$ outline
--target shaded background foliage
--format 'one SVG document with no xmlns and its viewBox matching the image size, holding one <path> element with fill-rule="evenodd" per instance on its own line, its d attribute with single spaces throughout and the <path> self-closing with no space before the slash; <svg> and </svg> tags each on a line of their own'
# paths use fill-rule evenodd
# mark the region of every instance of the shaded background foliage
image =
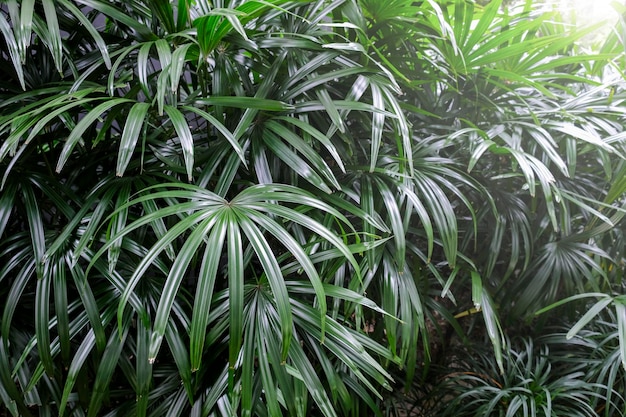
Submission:
<svg viewBox="0 0 626 417">
<path fill-rule="evenodd" d="M 0 157 L 2 192 L 0 199 L 0 306 L 0 398 L 12 415 L 373 415 L 394 415 L 406 408 L 422 415 L 494 413 L 500 415 L 622 415 L 626 348 L 626 302 L 623 291 L 624 139 L 623 33 L 616 30 L 595 55 L 582 54 L 576 42 L 593 29 L 573 30 L 555 13 L 536 13 L 531 2 L 502 10 L 498 0 L 484 6 L 465 1 L 189 1 L 9 0 L 1 6 Z M 455 401 L 440 401 L 459 391 Z"/>
</svg>

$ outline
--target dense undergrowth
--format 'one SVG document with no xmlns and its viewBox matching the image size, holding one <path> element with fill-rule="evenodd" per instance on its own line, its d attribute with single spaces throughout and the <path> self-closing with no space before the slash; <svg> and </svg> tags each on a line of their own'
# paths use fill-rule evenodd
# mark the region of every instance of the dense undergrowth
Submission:
<svg viewBox="0 0 626 417">
<path fill-rule="evenodd" d="M 470 1 L 331 0 L 130 0 L 5 0 L 0 6 L 0 309 L 0 400 L 13 416 L 272 416 L 473 415 L 620 416 L 625 414 L 626 313 L 623 228 L 625 180 L 624 32 L 620 22 L 604 44 L 587 51 L 577 42 L 594 28 L 579 30 L 563 22 L 557 12 L 539 12 L 535 2 L 478 5 Z"/>
</svg>

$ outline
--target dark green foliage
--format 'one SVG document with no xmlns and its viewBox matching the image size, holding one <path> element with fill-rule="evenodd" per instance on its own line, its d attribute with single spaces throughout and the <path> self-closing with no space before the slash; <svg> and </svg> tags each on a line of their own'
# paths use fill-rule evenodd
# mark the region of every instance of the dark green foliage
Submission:
<svg viewBox="0 0 626 417">
<path fill-rule="evenodd" d="M 479 350 L 467 380 L 474 389 L 453 405 L 461 410 L 512 410 L 491 397 L 493 385 L 480 375 L 504 375 L 500 386 L 522 410 L 541 409 L 544 388 L 565 398 L 586 398 L 589 415 L 606 399 L 606 415 L 623 408 L 619 380 L 626 357 L 626 308 L 623 301 L 623 237 L 618 225 L 624 214 L 624 82 L 616 65 L 624 49 L 616 35 L 598 55 L 581 54 L 575 42 L 584 35 L 559 23 L 559 15 L 533 13 L 531 3 L 502 13 L 499 0 L 483 6 L 467 1 L 192 1 L 8 0 L 0 4 L 0 309 L 0 398 L 11 415 L 172 416 L 382 415 L 402 388 L 436 396 L 432 376 L 460 341 L 485 340 L 490 350 Z M 595 367 L 547 370 L 557 349 L 528 343 L 510 347 L 505 335 L 532 319 L 538 310 L 571 295 L 592 291 L 600 303 L 586 316 L 580 303 L 568 303 L 572 340 L 600 346 L 580 353 L 593 356 Z M 587 325 L 605 327 L 597 337 L 583 333 Z M 526 381 L 531 373 L 539 380 L 536 393 Z M 562 308 L 535 319 L 544 324 Z M 554 412 L 569 414 L 554 397 Z M 615 313 L 603 322 L 594 317 Z"/>
<path fill-rule="evenodd" d="M 607 397 L 607 391 L 615 397 L 620 395 L 605 385 L 589 381 L 585 372 L 589 366 L 583 361 L 568 360 L 567 356 L 559 357 L 548 344 L 536 344 L 530 339 L 522 339 L 508 343 L 509 349 L 504 356 L 504 372 L 500 373 L 491 352 L 485 350 L 481 345 L 468 349 L 459 349 L 447 373 L 442 375 L 437 388 L 442 396 L 436 415 L 473 416 L 479 415 L 500 416 L 527 416 L 531 415 L 550 416 L 595 416 L 606 408 L 610 415 L 616 415 L 615 404 L 602 402 Z"/>
</svg>

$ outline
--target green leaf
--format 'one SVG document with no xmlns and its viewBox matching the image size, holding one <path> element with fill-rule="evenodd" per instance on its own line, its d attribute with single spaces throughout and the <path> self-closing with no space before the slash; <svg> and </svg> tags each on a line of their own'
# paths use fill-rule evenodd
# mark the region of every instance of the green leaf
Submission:
<svg viewBox="0 0 626 417">
<path fill-rule="evenodd" d="M 483 297 L 483 292 L 482 279 L 479 273 L 473 270 L 470 271 L 471 276 L 472 288 L 472 300 L 476 309 L 480 311 Z"/>
<path fill-rule="evenodd" d="M 296 258 L 301 267 L 307 275 L 309 279 L 317 297 L 316 302 L 320 312 L 320 317 L 322 329 L 322 341 L 325 330 L 325 319 L 327 310 L 326 295 L 323 284 L 313 264 L 298 242 L 282 227 L 268 216 L 260 216 L 251 211 L 244 211 L 249 218 L 269 232 L 280 241 L 283 246 Z"/>
<path fill-rule="evenodd" d="M 248 239 L 256 254 L 258 259 L 262 266 L 270 285 L 280 319 L 280 325 L 282 336 L 282 356 L 284 361 L 289 351 L 289 348 L 292 343 L 293 327 L 293 321 L 290 306 L 290 300 L 280 268 L 272 251 L 269 244 L 259 229 L 245 214 L 241 214 L 237 211 L 238 224 Z"/>
<path fill-rule="evenodd" d="M 264 338 L 272 336 L 262 332 L 262 327 L 257 324 L 257 329 L 255 342 L 258 352 L 258 366 L 260 374 L 267 407 L 270 415 L 282 415 L 278 399 L 277 384 L 272 374 L 269 360 L 270 356 Z M 257 315 L 257 320 L 259 319 L 261 315 Z"/>
<path fill-rule="evenodd" d="M 176 27 L 174 21 L 174 12 L 170 1 L 166 0 L 153 0 L 150 4 L 152 9 L 158 18 L 158 20 L 168 32 L 176 32 Z"/>
<path fill-rule="evenodd" d="M 196 291 L 190 330 L 190 341 L 191 371 L 194 372 L 200 368 L 201 363 L 204 350 L 204 345 L 205 339 L 216 278 L 227 228 L 229 224 L 227 220 L 228 216 L 228 212 L 221 215 L 215 222 L 211 219 L 207 219 L 199 226 L 197 230 L 203 230 L 204 223 L 214 223 L 209 236 L 206 242 L 206 246 L 198 278 L 198 283 Z M 230 291 L 233 292 L 233 287 L 230 285 Z M 187 248 L 183 247 L 181 251 Z M 231 300 L 234 298 L 231 294 Z M 198 236 L 202 238 L 205 236 Z"/>
<path fill-rule="evenodd" d="M 271 120 L 265 123 L 266 128 L 271 130 L 278 135 L 304 156 L 312 163 L 316 170 L 318 170 L 336 189 L 340 189 L 340 185 L 332 171 L 323 158 L 320 157 L 318 153 L 303 140 L 289 129 L 282 125 Z"/>
<path fill-rule="evenodd" d="M 154 42 L 157 52 L 162 70 L 158 77 L 156 98 L 158 111 L 159 115 L 162 115 L 165 103 L 166 97 L 173 98 L 169 93 L 169 89 L 167 87 L 171 78 L 168 72 L 172 68 L 170 68 L 172 57 L 169 43 L 164 39 L 160 39 Z"/>
<path fill-rule="evenodd" d="M 344 51 L 353 52 L 360 52 L 365 53 L 365 49 L 361 44 L 353 42 L 349 42 L 345 43 L 331 43 L 323 44 L 322 47 L 324 48 Z"/>
<path fill-rule="evenodd" d="M 53 264 L 51 273 L 54 296 L 54 307 L 57 320 L 57 328 L 59 341 L 61 349 L 61 356 L 63 361 L 68 362 L 70 357 L 71 341 L 69 328 L 70 326 L 68 298 L 66 268 L 65 259 L 61 258 Z"/>
<path fill-rule="evenodd" d="M 289 167 L 308 181 L 314 186 L 327 193 L 331 193 L 332 191 L 321 177 L 321 176 L 314 171 L 309 164 L 301 158 L 292 150 L 281 141 L 275 134 L 270 131 L 265 131 L 263 135 L 264 142 L 269 149 Z"/>
<path fill-rule="evenodd" d="M 577 294 L 558 301 L 535 312 L 535 315 L 539 315 L 562 305 L 569 302 L 585 298 L 603 298 L 607 295 L 603 293 L 585 293 L 583 294 Z"/>
<path fill-rule="evenodd" d="M 68 96 L 71 98 L 78 98 L 78 100 L 72 100 L 69 104 L 54 108 L 56 105 L 65 101 L 65 97 L 61 100 L 48 103 L 48 105 L 36 110 L 31 114 L 28 115 L 28 119 L 32 119 L 28 123 L 19 125 L 19 128 L 15 129 L 0 148 L 0 158 L 4 158 L 9 153 L 15 152 L 11 149 L 12 145 L 17 146 L 17 143 L 31 127 L 30 132 L 24 141 L 24 146 L 30 143 L 46 126 L 51 121 L 69 110 L 73 109 L 94 100 L 95 99 L 84 99 L 75 96 Z M 40 111 L 48 112 L 42 118 L 36 117 Z"/>
<path fill-rule="evenodd" d="M 181 336 L 178 332 L 178 328 L 174 324 L 173 320 L 170 320 L 167 327 L 165 337 L 181 377 L 189 402 L 193 402 L 194 394 L 191 366 L 189 360 L 189 353 L 185 346 Z"/>
<path fill-rule="evenodd" d="M 107 45 L 98 31 L 93 25 L 85 16 L 81 10 L 68 0 L 54 0 L 71 12 L 70 13 L 81 23 L 82 27 L 86 29 L 92 37 L 98 49 L 101 54 L 107 68 L 111 69 L 111 62 Z"/>
<path fill-rule="evenodd" d="M 385 117 L 383 113 L 374 113 L 372 116 L 372 136 L 370 156 L 370 172 L 373 172 L 377 164 L 379 152 L 381 146 Z M 370 87 L 372 95 L 372 102 L 373 106 L 383 111 L 384 111 L 384 103 L 382 94 L 379 87 L 375 84 L 371 84 Z"/>
<path fill-rule="evenodd" d="M 193 177 L 194 155 L 194 143 L 192 135 L 184 115 L 179 110 L 172 106 L 166 105 L 164 108 L 172 123 L 175 129 L 181 144 L 188 180 L 192 181 Z"/>
<path fill-rule="evenodd" d="M 297 127 L 307 134 L 314 138 L 322 144 L 330 154 L 341 171 L 345 173 L 346 171 L 344 165 L 343 160 L 334 144 L 329 139 L 329 138 L 310 124 L 296 118 L 290 117 L 284 117 L 283 116 L 274 118 L 274 120 L 288 123 Z M 294 146 L 299 150 L 300 145 L 295 144 Z M 271 128 L 272 124 L 268 124 L 265 125 Z"/>
<path fill-rule="evenodd" d="M 44 274 L 41 278 L 37 280 L 35 304 L 36 302 L 35 321 L 35 328 L 38 350 L 41 362 L 43 365 L 47 374 L 53 376 L 55 367 L 53 362 L 51 350 L 49 326 L 50 294 L 51 274 Z"/>
<path fill-rule="evenodd" d="M 243 164 L 247 167 L 247 163 L 244 151 L 240 144 L 230 131 L 217 119 L 210 114 L 204 111 L 194 107 L 188 106 L 182 106 L 181 108 L 184 110 L 193 112 L 197 114 L 205 119 L 223 135 L 227 140 Z"/>
<path fill-rule="evenodd" d="M 57 71 L 61 74 L 63 73 L 63 54 L 60 29 L 57 17 L 57 13 L 56 6 L 53 0 L 42 0 L 48 33 L 49 48 L 53 57 Z"/>
<path fill-rule="evenodd" d="M 137 54 L 137 72 L 139 81 L 142 88 L 145 94 L 148 95 L 150 90 L 148 79 L 148 64 L 150 55 L 150 51 L 155 42 L 145 42 L 139 47 L 139 51 Z M 124 62 L 121 60 L 125 54 L 121 54 L 115 66 L 116 68 L 118 62 Z M 112 78 L 109 83 L 111 86 L 109 89 L 112 95 L 113 90 L 112 86 L 113 82 Z M 132 49 L 128 48 L 126 53 L 130 53 Z M 159 107 L 159 113 L 163 112 L 162 111 L 162 107 Z M 137 47 L 136 45 L 133 49 Z"/>
<path fill-rule="evenodd" d="M 34 0 L 23 0 L 20 5 L 20 11 L 19 26 L 17 27 L 18 39 L 18 43 L 22 62 L 25 62 L 26 58 L 27 50 L 31 43 L 33 18 L 35 2 Z"/>
<path fill-rule="evenodd" d="M 213 35 L 217 33 L 217 28 L 221 20 L 222 20 L 220 16 L 212 15 L 204 16 L 193 21 L 193 25 L 197 28 L 198 34 L 198 42 L 202 51 L 204 56 L 208 56 L 218 43 L 220 39 L 215 39 Z"/>
<path fill-rule="evenodd" d="M 110 217 L 110 221 L 108 225 L 108 238 L 111 242 L 108 252 L 109 270 L 111 272 L 115 270 L 121 251 L 123 243 L 123 239 L 116 239 L 116 237 L 121 230 L 125 227 L 129 214 L 129 210 L 124 208 L 124 206 L 130 198 L 131 190 L 131 184 L 129 181 L 125 181 L 120 184 L 115 196 L 115 211 Z"/>
<path fill-rule="evenodd" d="M 318 98 L 320 103 L 336 129 L 343 133 L 345 132 L 345 126 L 343 122 L 343 118 L 338 109 L 335 102 L 331 97 L 329 93 L 326 89 L 316 89 L 315 93 Z"/>
<path fill-rule="evenodd" d="M 26 90 L 23 67 L 18 43 L 10 26 L 4 15 L 5 14 L 0 14 L 0 31 L 3 35 L 6 46 L 13 65 L 13 68 L 16 73 L 22 89 Z"/>
<path fill-rule="evenodd" d="M 103 320 L 101 317 L 99 307 L 91 287 L 83 270 L 80 268 L 75 267 L 70 269 L 70 272 L 74 281 L 75 286 L 83 306 L 85 312 L 88 318 L 94 333 L 96 345 L 99 352 L 102 352 L 106 344 L 106 339 Z"/>
<path fill-rule="evenodd" d="M 294 106 L 284 102 L 276 100 L 254 97 L 249 97 L 235 96 L 231 97 L 225 96 L 211 96 L 213 97 L 196 100 L 196 103 L 211 106 L 220 106 L 244 109 L 256 109 L 271 112 L 280 112 L 293 110 Z"/>
<path fill-rule="evenodd" d="M 484 10 L 478 21 L 470 31 L 470 25 L 466 25 L 465 28 L 467 32 L 471 32 L 470 36 L 464 43 L 463 47 L 468 51 L 472 50 L 479 41 L 481 37 L 483 37 L 493 23 L 502 3 L 501 0 L 497 0 L 495 1 L 491 1 Z M 471 18 L 472 13 L 468 11 L 467 16 Z"/>
<path fill-rule="evenodd" d="M 33 190 L 30 186 L 24 185 L 21 187 L 23 193 L 24 207 L 28 221 L 28 225 L 31 236 L 31 242 L 35 260 L 38 279 L 39 278 L 43 277 L 44 259 L 44 255 L 46 251 L 46 243 L 45 238 L 44 225 L 39 206 Z"/>
<path fill-rule="evenodd" d="M 95 344 L 95 337 L 93 331 L 89 331 L 78 348 L 71 363 L 63 390 L 63 395 L 59 407 L 59 415 L 64 415 L 65 409 L 66 408 L 73 388 L 77 381 L 78 375 L 89 356 Z"/>
<path fill-rule="evenodd" d="M 502 375 L 504 372 L 504 368 L 502 352 L 506 348 L 503 344 L 502 332 L 498 318 L 491 299 L 486 290 L 483 287 L 483 292 L 480 303 L 483 317 L 488 335 L 493 347 L 496 361 Z"/>
<path fill-rule="evenodd" d="M 552 127 L 556 130 L 560 131 L 574 138 L 579 139 L 583 141 L 593 145 L 599 148 L 616 154 L 623 158 L 619 152 L 616 149 L 605 142 L 598 136 L 585 130 L 570 123 L 552 123 Z"/>
<path fill-rule="evenodd" d="M 577 334 L 593 319 L 613 301 L 611 297 L 605 294 L 602 298 L 591 307 L 587 311 L 571 328 L 568 332 L 566 336 L 567 339 L 571 339 Z"/>
<path fill-rule="evenodd" d="M 186 44 L 175 49 L 171 56 L 171 64 L 169 69 L 170 85 L 171 93 L 176 94 L 179 90 L 179 86 L 180 80 L 183 75 L 184 66 L 187 61 L 187 54 L 189 50 L 192 46 L 192 44 Z"/>
<path fill-rule="evenodd" d="M 106 16 L 119 22 L 129 27 L 144 39 L 154 39 L 156 37 L 148 27 L 139 21 L 130 16 L 122 10 L 100 0 L 76 0 L 76 2 L 99 11 Z"/>
<path fill-rule="evenodd" d="M 309 229 L 325 239 L 336 247 L 350 263 L 354 268 L 356 276 L 360 278 L 361 274 L 359 265 L 351 252 L 344 242 L 340 239 L 331 231 L 319 223 L 304 214 L 280 206 L 275 204 L 266 203 L 258 204 L 246 204 L 247 207 L 266 212 L 273 215 L 278 215 L 286 219 L 297 223 Z M 265 194 L 269 201 L 275 198 L 286 197 L 279 194 Z M 292 195 L 290 197 L 297 201 L 299 200 L 304 202 L 308 199 L 297 198 L 298 196 Z M 334 210 L 326 210 L 335 216 Z M 323 205 L 318 205 L 323 209 L 329 209 Z M 237 197 L 242 197 L 242 193 Z M 342 216 L 336 216 L 341 219 Z"/>
<path fill-rule="evenodd" d="M 229 210 L 227 219 L 228 233 L 228 274 L 229 296 L 229 321 L 230 325 L 229 336 L 229 369 L 235 368 L 242 345 L 244 321 L 243 315 L 245 307 L 244 300 L 244 284 L 245 272 L 244 267 L 245 263 L 241 232 L 236 214 Z"/>
<path fill-rule="evenodd" d="M 177 20 L 176 31 L 180 32 L 187 27 L 187 23 L 189 19 L 189 7 L 188 0 L 178 0 L 177 16 Z"/>
<path fill-rule="evenodd" d="M 87 417 L 97 417 L 106 396 L 116 368 L 117 368 L 127 336 L 131 326 L 131 315 L 128 315 L 124 323 L 120 338 L 116 332 L 112 332 L 109 338 L 95 375 L 95 379 L 93 385 L 91 398 L 89 404 Z"/>
<path fill-rule="evenodd" d="M 622 366 L 626 371 L 626 306 L 623 301 L 615 299 L 614 302 L 616 312 L 617 320 L 618 335 L 619 345 L 619 349 Z"/>
<path fill-rule="evenodd" d="M 5 228 L 9 222 L 13 211 L 15 202 L 15 198 L 17 191 L 17 187 L 15 184 L 11 184 L 2 190 L 2 192 L 0 195 L 0 236 L 3 236 Z"/>
<path fill-rule="evenodd" d="M 102 117 L 104 113 L 119 105 L 130 102 L 131 100 L 123 98 L 111 98 L 95 107 L 95 108 L 85 115 L 76 125 L 66 140 L 58 160 L 56 168 L 56 172 L 59 173 L 62 169 L 71 155 L 77 143 L 83 141 L 82 136 L 89 126 Z"/>
<path fill-rule="evenodd" d="M 220 212 L 213 215 L 206 216 L 189 236 L 179 251 L 177 256 L 170 270 L 164 286 L 160 294 L 159 302 L 156 313 L 150 343 L 148 360 L 152 363 L 154 362 L 161 345 L 162 340 L 165 334 L 170 314 L 175 298 L 190 262 L 195 255 L 198 248 L 203 242 L 207 233 L 216 225 L 220 218 Z M 194 355 L 192 358 L 192 365 L 200 359 L 199 355 L 202 351 L 202 347 L 199 342 L 199 333 L 202 329 L 194 327 L 196 334 L 193 335 L 191 350 Z M 196 315 L 194 318 L 198 325 L 202 325 L 201 318 Z M 222 224 L 219 229 L 221 234 L 226 232 Z M 222 235 L 218 235 L 213 239 L 223 239 Z M 210 269 L 216 267 L 216 265 L 209 265 Z M 217 240 L 213 240 L 212 243 L 217 243 Z M 211 279 L 206 276 L 205 279 Z M 154 251 L 155 247 L 150 250 Z"/>
<path fill-rule="evenodd" d="M 290 349 L 290 356 L 292 360 L 294 368 L 298 371 L 304 383 L 307 387 L 313 399 L 316 403 L 322 413 L 326 417 L 335 417 L 337 416 L 336 412 L 321 383 L 317 374 L 298 343 L 292 343 Z"/>
<path fill-rule="evenodd" d="M 396 254 L 395 258 L 398 266 L 401 271 L 404 267 L 406 250 L 406 234 L 403 221 L 403 217 L 398 206 L 398 198 L 384 182 L 377 177 L 376 176 L 375 182 L 379 192 L 377 197 L 381 199 L 387 211 L 387 217 L 390 223 L 393 234 L 395 245 L 394 249 Z"/>
<path fill-rule="evenodd" d="M 129 112 L 120 142 L 116 171 L 116 175 L 119 176 L 123 175 L 131 159 L 148 111 L 151 105 L 147 103 L 135 103 Z"/>
<path fill-rule="evenodd" d="M 146 417 L 149 403 L 150 384 L 152 380 L 153 366 L 154 361 L 149 353 L 151 345 L 150 333 L 150 329 L 140 321 L 137 325 L 136 352 L 135 350 L 136 357 L 135 361 L 136 365 L 135 373 L 136 377 L 136 409 L 135 414 L 139 417 Z"/>
</svg>

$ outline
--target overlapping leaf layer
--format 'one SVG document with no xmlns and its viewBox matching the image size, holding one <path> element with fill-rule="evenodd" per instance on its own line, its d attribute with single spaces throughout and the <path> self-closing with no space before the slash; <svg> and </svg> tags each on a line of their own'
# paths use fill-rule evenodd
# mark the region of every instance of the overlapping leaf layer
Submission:
<svg viewBox="0 0 626 417">
<path fill-rule="evenodd" d="M 442 338 L 453 331 L 459 340 L 485 337 L 500 371 L 526 357 L 509 352 L 506 336 L 540 309 L 567 296 L 592 290 L 600 300 L 570 331 L 572 338 L 598 314 L 613 313 L 618 356 L 626 364 L 626 310 L 622 295 L 623 243 L 621 228 L 625 167 L 623 47 L 616 31 L 599 54 L 584 53 L 576 42 L 592 29 L 576 32 L 553 13 L 537 12 L 530 1 L 516 8 L 493 1 L 483 7 L 468 1 L 340 0 L 131 0 L 5 0 L 0 6 L 0 312 L 0 398 L 11 415 L 136 416 L 356 416 L 392 413 L 388 398 L 395 385 L 426 384 Z"/>
</svg>

